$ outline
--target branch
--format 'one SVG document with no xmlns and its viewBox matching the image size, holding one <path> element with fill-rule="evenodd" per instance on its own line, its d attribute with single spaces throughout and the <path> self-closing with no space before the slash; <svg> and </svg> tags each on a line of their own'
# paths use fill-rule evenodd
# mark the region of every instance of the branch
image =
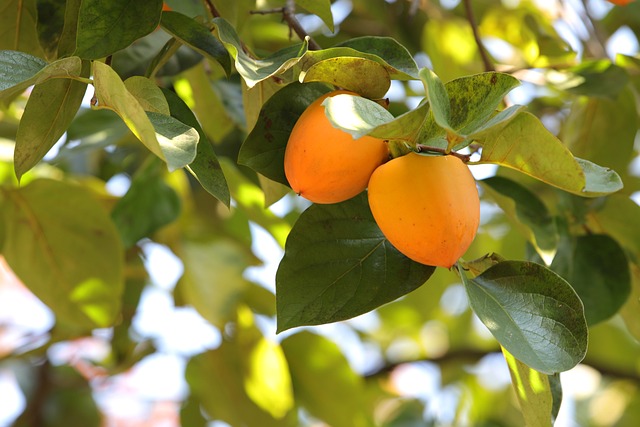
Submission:
<svg viewBox="0 0 640 427">
<path fill-rule="evenodd" d="M 479 33 L 478 28 L 472 8 L 471 4 L 471 0 L 464 0 L 465 11 L 466 13 L 467 19 L 472 29 L 473 35 L 479 51 L 481 58 L 483 62 L 485 71 L 495 71 L 495 68 L 491 60 L 488 55 L 485 47 L 482 41 Z"/>
<path fill-rule="evenodd" d="M 440 153 L 444 155 L 450 155 L 458 158 L 466 163 L 470 160 L 472 154 L 463 154 L 453 151 L 447 152 L 445 149 L 437 147 L 429 146 L 421 144 L 416 145 L 417 152 L 431 152 Z"/>
<path fill-rule="evenodd" d="M 295 4 L 294 0 L 287 0 L 286 4 L 284 7 L 265 10 L 250 11 L 250 14 L 258 14 L 262 15 L 278 13 L 282 13 L 282 18 L 288 24 L 291 35 L 291 31 L 295 32 L 298 37 L 303 40 L 308 37 L 309 50 L 320 50 L 321 48 L 319 44 L 305 31 L 295 16 Z"/>
<path fill-rule="evenodd" d="M 52 387 L 50 375 L 51 366 L 49 360 L 45 358 L 43 364 L 37 368 L 37 374 L 35 388 L 32 395 L 28 401 L 25 409 L 21 416 L 17 420 L 16 424 L 31 427 L 36 427 L 44 425 L 44 408 L 46 400 L 50 393 Z"/>
<path fill-rule="evenodd" d="M 206 5 L 210 12 L 213 17 L 219 17 L 221 16 L 219 12 L 217 10 L 215 6 L 211 0 L 205 0 Z"/>
</svg>

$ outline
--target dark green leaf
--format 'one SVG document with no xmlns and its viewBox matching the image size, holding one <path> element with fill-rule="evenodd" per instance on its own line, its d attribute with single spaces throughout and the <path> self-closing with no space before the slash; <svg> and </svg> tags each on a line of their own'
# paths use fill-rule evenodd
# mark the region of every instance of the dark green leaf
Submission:
<svg viewBox="0 0 640 427">
<path fill-rule="evenodd" d="M 127 0 L 111 0 L 106 2 L 86 1 L 81 2 L 78 20 L 76 56 L 86 59 L 97 59 L 105 57 L 125 48 L 138 39 L 154 31 L 157 27 L 160 21 L 162 6 L 162 0 L 150 0 L 139 2 Z"/>
<path fill-rule="evenodd" d="M 555 223 L 543 202 L 532 192 L 525 187 L 505 177 L 496 176 L 480 181 L 487 186 L 490 194 L 502 208 L 507 215 L 511 217 L 535 247 L 545 252 L 555 252 L 558 237 Z"/>
<path fill-rule="evenodd" d="M 64 24 L 58 45 L 58 57 L 65 57 L 70 55 L 76 50 L 76 40 L 78 28 L 78 21 L 82 0 L 65 0 Z"/>
<path fill-rule="evenodd" d="M 210 142 L 203 131 L 193 113 L 180 97 L 173 92 L 163 88 L 163 93 L 167 100 L 171 111 L 171 115 L 181 122 L 194 128 L 200 136 L 195 159 L 186 167 L 199 181 L 203 188 L 227 206 L 230 206 L 230 196 L 229 189 L 224 174 Z"/>
<path fill-rule="evenodd" d="M 332 58 L 317 62 L 306 71 L 299 76 L 304 83 L 311 82 L 325 82 L 344 89 L 352 91 L 367 98 L 376 99 L 382 98 L 387 92 L 390 86 L 390 78 L 388 73 L 384 66 L 374 61 L 367 59 L 355 57 L 342 57 Z M 362 76 L 366 76 L 365 80 Z"/>
<path fill-rule="evenodd" d="M 318 83 L 301 84 L 293 82 L 274 94 L 262 107 L 257 123 L 242 145 L 238 157 L 238 163 L 245 165 L 270 179 L 283 184 L 288 184 L 284 171 L 284 153 L 291 131 L 302 112 L 315 100 L 330 90 L 325 85 Z"/>
<path fill-rule="evenodd" d="M 178 217 L 180 210 L 180 200 L 174 190 L 163 181 L 158 161 L 154 158 L 152 158 L 133 178 L 129 190 L 115 205 L 112 212 L 112 219 L 118 228 L 124 244 L 127 248 L 135 245 L 138 240 L 148 236 L 161 227 L 173 221 Z"/>
<path fill-rule="evenodd" d="M 388 242 L 376 224 L 368 206 L 366 194 L 362 194 L 342 203 L 330 205 L 313 205 L 302 214 L 294 226 L 286 242 L 285 255 L 276 273 L 278 332 L 297 326 L 321 324 L 343 320 L 365 313 L 405 295 L 423 284 L 433 273 L 434 267 L 418 264 L 405 257 Z"/>
<path fill-rule="evenodd" d="M 62 136 L 74 118 L 80 106 L 87 87 L 85 83 L 67 79 L 53 79 L 37 85 L 33 88 L 21 119 L 17 134 L 14 155 L 14 166 L 17 177 L 19 181 L 23 174 L 36 165 Z M 87 77 L 89 73 L 89 64 L 85 61 L 82 74 Z"/>
<path fill-rule="evenodd" d="M 283 340 L 282 346 L 291 371 L 295 395 L 302 405 L 312 414 L 333 427 L 364 427 L 373 425 L 370 413 L 366 408 L 365 391 L 365 383 L 351 368 L 348 362 L 336 344 L 328 339 L 312 333 L 304 331 L 293 335 Z"/>
<path fill-rule="evenodd" d="M 615 240 L 605 234 L 597 235 L 578 236 L 575 240 L 567 239 L 559 248 L 558 253 L 553 261 L 551 268 L 569 282 L 579 295 L 584 305 L 585 314 L 588 324 L 592 325 L 605 320 L 617 313 L 629 296 L 631 288 L 631 279 L 627 259 L 623 250 Z"/>
<path fill-rule="evenodd" d="M 89 330 L 93 328 L 111 326 L 118 318 L 120 299 L 123 287 L 123 272 L 122 245 L 116 229 L 108 215 L 91 193 L 79 186 L 51 180 L 39 179 L 22 188 L 4 191 L 5 199 L 1 210 L 5 224 L 10 224 L 6 231 L 2 252 L 11 268 L 30 290 L 54 311 L 59 325 L 71 329 Z"/>
<path fill-rule="evenodd" d="M 67 0 L 37 0 L 37 7 L 38 15 L 37 28 L 40 43 L 45 52 L 45 57 L 53 59 L 57 58 L 57 50 L 58 44 L 64 25 L 64 18 Z"/>
<path fill-rule="evenodd" d="M 227 51 L 222 43 L 215 37 L 211 33 L 207 27 L 184 15 L 177 12 L 169 12 L 165 11 L 162 15 L 161 24 L 162 28 L 182 42 L 197 50 L 197 51 L 219 63 L 222 67 L 228 76 L 231 71 L 231 60 Z"/>
<path fill-rule="evenodd" d="M 485 325 L 504 348 L 515 357 L 539 372 L 550 374 L 570 369 L 579 363 L 586 354 L 588 333 L 583 306 L 578 296 L 568 283 L 554 272 L 538 264 L 518 261 L 505 261 L 491 267 L 473 279 L 467 279 L 464 272 L 460 270 L 468 294 L 471 307 Z"/>
<path fill-rule="evenodd" d="M 240 39 L 234 28 L 223 18 L 214 18 L 213 23 L 217 31 L 219 38 L 229 53 L 234 58 L 235 64 L 235 68 L 242 77 L 249 88 L 254 86 L 261 81 L 280 74 L 295 65 L 307 51 L 308 48 L 306 40 L 300 45 L 296 45 L 284 48 L 265 58 L 261 59 L 254 59 L 245 53 Z"/>
</svg>

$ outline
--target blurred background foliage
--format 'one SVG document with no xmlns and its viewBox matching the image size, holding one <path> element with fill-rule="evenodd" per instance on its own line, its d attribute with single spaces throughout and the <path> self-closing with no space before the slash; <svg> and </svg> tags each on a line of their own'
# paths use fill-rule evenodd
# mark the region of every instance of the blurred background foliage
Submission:
<svg viewBox="0 0 640 427">
<path fill-rule="evenodd" d="M 173 89 L 194 112 L 218 155 L 233 199 L 229 210 L 182 170 L 169 173 L 136 139 L 112 111 L 90 109 L 86 102 L 62 140 L 37 167 L 23 176 L 21 186 L 41 177 L 78 183 L 91 191 L 114 221 L 127 249 L 123 269 L 126 280 L 116 326 L 82 332 L 56 324 L 48 310 L 0 263 L 0 415 L 5 424 L 18 426 L 111 425 L 519 426 L 524 423 L 499 345 L 470 311 L 462 284 L 454 273 L 439 268 L 427 285 L 356 320 L 314 328 L 300 328 L 275 336 L 274 270 L 295 219 L 309 205 L 285 188 L 236 163 L 237 155 L 262 106 L 283 85 L 277 79 L 266 80 L 249 90 L 236 73 L 227 79 L 219 65 L 184 46 L 177 50 L 156 76 L 159 86 Z M 391 36 L 407 48 L 420 66 L 432 68 L 444 82 L 490 68 L 513 74 L 523 82 L 505 100 L 527 106 L 575 155 L 614 169 L 624 179 L 625 189 L 607 198 L 580 199 L 508 170 L 474 169 L 478 176 L 503 176 L 528 190 L 520 199 L 499 194 L 489 182 L 482 183 L 482 228 L 465 258 L 474 259 L 494 251 L 512 259 L 542 260 L 531 244 L 536 236 L 586 249 L 558 269 L 588 281 L 614 277 L 621 264 L 630 266 L 631 294 L 617 314 L 590 327 L 589 350 L 583 364 L 561 375 L 564 398 L 556 426 L 635 426 L 640 418 L 640 146 L 635 142 L 638 128 L 640 1 L 617 7 L 602 0 L 471 0 L 475 25 L 489 54 L 482 59 L 465 2 L 456 0 L 337 0 L 332 2 L 333 33 L 317 14 L 313 1 L 297 1 L 297 20 L 323 49 L 358 36 Z M 220 16 L 232 23 L 246 47 L 259 58 L 299 42 L 279 13 L 254 14 L 283 6 L 284 1 L 212 0 Z M 112 56 L 112 66 L 124 78 L 142 74 L 170 35 L 159 29 Z M 12 163 L 12 143 L 27 99 L 26 93 L 2 105 L 0 110 L 0 182 L 17 185 Z M 65 0 L 36 0 L 42 56 L 50 53 Z M 415 107 L 425 94 L 421 82 L 392 82 L 389 109 L 395 116 Z M 210 16 L 205 1 L 169 0 L 164 3 L 189 16 Z M 609 236 L 614 254 L 584 240 L 597 234 Z M 531 215 L 533 193 L 545 206 Z M 19 2 L 2 0 L 5 9 Z"/>
</svg>

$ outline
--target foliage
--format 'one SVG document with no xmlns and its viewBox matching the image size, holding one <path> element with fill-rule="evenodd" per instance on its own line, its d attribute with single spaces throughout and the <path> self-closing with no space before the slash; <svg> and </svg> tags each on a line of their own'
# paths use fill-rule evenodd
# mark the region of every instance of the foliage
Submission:
<svg viewBox="0 0 640 427">
<path fill-rule="evenodd" d="M 545 9 L 530 1 L 329 1 L 163 1 L 0 0 L 0 225 L 1 284 L 18 282 L 47 306 L 56 320 L 40 337 L 26 333 L 0 353 L 0 369 L 15 369 L 28 402 L 16 425 L 97 425 L 110 414 L 90 394 L 99 393 L 96 378 L 116 381 L 120 373 L 133 371 L 152 355 L 181 350 L 188 358 L 184 375 L 190 391 L 176 405 L 184 425 L 204 425 L 214 419 L 236 426 L 296 426 L 322 422 L 335 426 L 468 425 L 553 425 L 564 397 L 559 374 L 582 364 L 596 368 L 601 392 L 625 396 L 617 413 L 579 419 L 585 425 L 633 425 L 640 389 L 640 224 L 638 153 L 634 143 L 638 127 L 639 56 L 606 54 L 614 33 L 623 28 L 640 33 L 640 3 L 607 7 L 603 1 L 563 2 Z M 356 93 L 327 98 L 322 104 L 332 126 L 357 138 L 367 135 L 386 141 L 394 158 L 414 150 L 424 155 L 454 155 L 466 161 L 474 172 L 489 167 L 493 176 L 478 181 L 482 203 L 481 224 L 473 245 L 450 271 L 411 261 L 387 241 L 370 212 L 366 191 L 340 204 L 307 204 L 290 191 L 284 171 L 284 151 L 296 120 L 313 101 L 337 87 Z M 139 334 L 134 318 L 142 315 L 146 291 L 156 288 L 144 251 L 158 243 L 179 258 L 183 271 L 170 296 L 177 307 L 192 307 L 221 338 L 219 343 L 194 351 L 164 348 L 161 339 Z M 455 390 L 456 398 L 445 411 L 432 411 L 434 400 L 410 396 L 399 379 L 404 369 L 422 369 L 421 361 L 433 361 L 441 378 L 441 391 Z M 247 271 L 261 264 L 257 229 L 267 232 L 284 252 L 276 273 L 256 284 Z M 513 388 L 483 386 L 483 376 L 466 365 L 479 366 L 497 353 L 510 373 Z M 562 19 L 573 12 L 588 22 L 589 38 Z M 82 343 L 101 343 L 107 352 L 86 362 Z M 344 341 L 347 336 L 368 358 L 358 367 Z M 569 41 L 555 29 L 560 19 L 575 35 Z M 336 322 L 343 335 L 330 335 L 319 325 Z M 53 356 L 60 347 L 76 354 L 61 361 Z M 603 405 L 592 394 L 576 405 Z M 399 186 L 428 186 L 429 182 L 402 182 Z M 0 334 L 20 327 L 9 323 Z M 124 180 L 125 192 L 113 191 Z"/>
</svg>

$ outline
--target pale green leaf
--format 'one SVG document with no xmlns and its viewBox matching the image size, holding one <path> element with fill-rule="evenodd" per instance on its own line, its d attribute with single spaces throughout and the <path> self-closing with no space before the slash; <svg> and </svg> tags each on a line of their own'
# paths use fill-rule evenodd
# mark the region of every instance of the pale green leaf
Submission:
<svg viewBox="0 0 640 427">
<path fill-rule="evenodd" d="M 55 79 L 36 85 L 30 95 L 18 128 L 14 156 L 14 166 L 17 177 L 19 181 L 23 174 L 36 165 L 62 136 L 73 120 L 81 104 L 87 85 L 84 83 L 68 79 Z M 83 74 L 88 77 L 89 69 L 89 64 L 85 63 Z"/>
<path fill-rule="evenodd" d="M 74 78 L 79 77 L 82 69 L 82 61 L 77 57 L 70 57 L 58 60 L 48 64 L 40 59 L 22 52 L 10 51 L 0 51 L 0 99 L 7 98 L 17 95 L 25 90 L 30 86 L 40 84 L 52 78 Z"/>
<path fill-rule="evenodd" d="M 450 122 L 451 111 L 450 100 L 445 86 L 437 75 L 432 71 L 427 68 L 420 70 L 419 75 L 424 84 L 432 115 L 436 124 L 441 128 L 448 132 L 453 132 L 453 128 Z"/>
<path fill-rule="evenodd" d="M 10 50 L 19 51 L 39 57 L 44 57 L 44 52 L 39 43 L 38 34 L 36 25 L 38 20 L 37 11 L 37 0 L 4 0 L 0 6 L 0 50 Z"/>
<path fill-rule="evenodd" d="M 575 160 L 582 170 L 586 181 L 585 186 L 580 195 L 587 197 L 597 197 L 602 196 L 619 191 L 623 188 L 623 184 L 621 178 L 614 170 L 600 166 L 587 160 L 581 159 L 576 157 Z"/>
<path fill-rule="evenodd" d="M 301 214 L 287 238 L 284 257 L 280 263 L 276 276 L 278 332 L 297 326 L 323 324 L 351 318 L 367 312 L 396 299 L 416 289 L 428 280 L 435 268 L 411 261 L 390 244 L 377 226 L 369 208 L 366 194 L 363 193 L 345 202 L 327 205 L 313 205 Z"/>
<path fill-rule="evenodd" d="M 120 310 L 120 299 L 123 289 L 123 248 L 117 230 L 104 209 L 91 193 L 79 186 L 53 180 L 39 179 L 22 188 L 3 190 L 4 198 L 1 214 L 7 227 L 2 247 L 2 252 L 11 268 L 27 287 L 53 311 L 60 326 L 69 329 L 87 331 L 94 328 L 112 326 L 117 320 Z"/>
<path fill-rule="evenodd" d="M 412 54 L 401 44 L 391 37 L 377 36 L 362 36 L 348 39 L 332 48 L 321 51 L 311 51 L 307 54 L 313 56 L 322 52 L 345 52 L 339 54 L 342 56 L 359 56 L 379 62 L 386 67 L 392 79 L 399 80 L 418 80 L 418 68 Z M 356 52 L 357 54 L 350 53 L 348 52 Z"/>
<path fill-rule="evenodd" d="M 552 419 L 553 397 L 549 380 L 549 376 L 541 373 L 529 367 L 510 354 L 506 349 L 502 348 L 511 376 L 513 385 L 522 413 L 526 426 L 531 427 L 553 427 Z"/>
<path fill-rule="evenodd" d="M 582 303 L 576 293 L 566 281 L 555 273 L 541 265 L 529 262 L 515 261 L 503 261 L 491 267 L 473 279 L 467 279 L 464 271 L 459 267 L 460 275 L 464 282 L 472 309 L 503 347 L 521 361 L 539 372 L 551 374 L 568 370 L 577 365 L 586 355 L 588 331 Z"/>
<path fill-rule="evenodd" d="M 168 103 L 161 90 L 153 81 L 145 77 L 139 76 L 133 76 L 124 81 L 125 86 L 129 93 L 135 97 L 145 111 L 168 115 L 170 114 Z"/>
<path fill-rule="evenodd" d="M 367 98 L 376 99 L 382 98 L 387 92 L 390 86 L 391 81 L 388 73 L 384 66 L 374 61 L 368 59 L 356 57 L 347 57 L 341 56 L 320 61 L 311 66 L 307 71 L 300 74 L 301 81 L 305 83 L 310 82 L 324 82 L 354 92 Z M 366 75 L 366 80 L 361 77 Z"/>
<path fill-rule="evenodd" d="M 105 57 L 125 48 L 138 39 L 154 31 L 157 27 L 160 21 L 163 0 L 150 0 L 138 2 L 133 2 L 129 0 L 111 0 L 102 2 L 90 1 L 83 1 L 80 7 L 76 39 L 76 49 L 74 54 L 84 59 L 97 59 Z"/>
<path fill-rule="evenodd" d="M 331 9 L 331 0 L 295 0 L 295 3 L 309 12 L 316 15 L 321 19 L 331 32 L 334 32 L 334 26 L 333 17 Z"/>
<path fill-rule="evenodd" d="M 147 115 L 154 128 L 158 142 L 161 148 L 169 170 L 173 171 L 186 166 L 193 162 L 197 153 L 197 148 L 199 141 L 199 134 L 196 129 L 183 123 L 171 116 L 166 115 L 153 112 L 147 112 Z"/>
<path fill-rule="evenodd" d="M 390 112 L 377 103 L 368 99 L 347 94 L 340 94 L 325 99 L 322 104 L 325 108 L 325 113 L 330 122 L 337 128 L 347 131 L 356 139 L 366 135 L 371 134 L 373 130 L 392 121 L 394 118 Z"/>
<path fill-rule="evenodd" d="M 295 395 L 300 402 L 310 413 L 333 427 L 365 427 L 373 425 L 371 418 L 371 410 L 367 410 L 367 403 L 365 399 L 365 385 L 362 379 L 352 369 L 337 345 L 324 337 L 305 331 L 293 335 L 283 340 L 282 346 L 288 362 L 291 373 Z"/>
</svg>

